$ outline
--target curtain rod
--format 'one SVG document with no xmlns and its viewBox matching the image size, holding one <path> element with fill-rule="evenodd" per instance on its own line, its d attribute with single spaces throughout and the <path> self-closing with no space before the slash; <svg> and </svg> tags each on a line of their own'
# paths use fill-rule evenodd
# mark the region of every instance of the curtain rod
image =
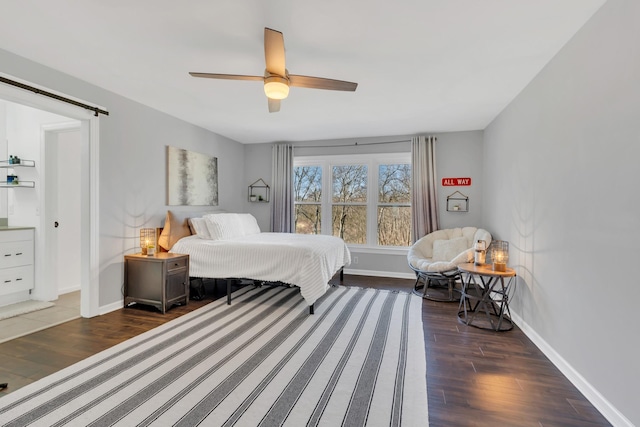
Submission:
<svg viewBox="0 0 640 427">
<path fill-rule="evenodd" d="M 327 145 L 294 145 L 293 148 L 321 148 L 344 147 L 357 146 L 374 145 L 389 144 L 402 143 L 411 142 L 411 140 L 400 140 L 398 141 L 372 142 L 368 143 L 360 143 L 356 142 L 352 144 Z"/>
<path fill-rule="evenodd" d="M 96 118 L 100 113 L 108 116 L 109 112 L 101 109 L 97 107 L 88 105 L 53 93 L 31 86 L 12 80 L 0 76 L 0 82 L 20 88 L 26 90 L 31 91 L 37 94 L 45 96 L 64 102 L 89 110 L 94 111 Z"/>
</svg>

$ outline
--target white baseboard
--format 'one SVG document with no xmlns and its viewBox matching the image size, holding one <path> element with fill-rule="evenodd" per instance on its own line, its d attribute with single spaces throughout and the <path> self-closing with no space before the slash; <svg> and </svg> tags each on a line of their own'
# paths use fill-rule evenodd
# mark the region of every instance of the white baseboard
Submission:
<svg viewBox="0 0 640 427">
<path fill-rule="evenodd" d="M 64 288 L 60 288 L 58 291 L 58 295 L 66 294 L 69 293 L 82 290 L 81 289 L 81 287 L 79 284 L 75 286 L 69 286 Z"/>
<path fill-rule="evenodd" d="M 404 279 L 415 279 L 416 277 L 414 273 L 389 272 L 385 271 L 360 270 L 354 269 L 344 269 L 344 273 L 347 274 L 366 276 L 381 277 L 397 278 Z"/>
<path fill-rule="evenodd" d="M 115 311 L 124 307 L 124 300 L 122 300 L 103 306 L 99 307 L 99 315 L 103 315 L 113 311 Z"/>
<path fill-rule="evenodd" d="M 520 317 L 516 314 L 512 312 L 512 320 L 527 336 L 550 360 L 569 380 L 603 415 L 613 426 L 622 427 L 634 427 L 633 423 L 629 420 L 621 413 L 603 396 L 578 372 Z"/>
</svg>

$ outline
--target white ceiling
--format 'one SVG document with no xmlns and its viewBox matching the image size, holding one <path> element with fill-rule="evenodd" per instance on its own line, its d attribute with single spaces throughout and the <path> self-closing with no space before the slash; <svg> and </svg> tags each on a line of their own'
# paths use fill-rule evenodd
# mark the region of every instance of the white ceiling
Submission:
<svg viewBox="0 0 640 427">
<path fill-rule="evenodd" d="M 606 0 L 351 0 L 207 0 L 46 0 L 0 0 L 0 48 L 46 65 L 243 143 L 312 140 L 484 129 L 561 48 Z M 198 79 L 189 76 L 188 71 L 258 75 L 264 73 L 263 31 L 266 26 L 284 33 L 287 67 L 291 73 L 358 82 L 356 93 L 292 88 L 279 113 L 269 113 L 261 82 Z"/>
</svg>

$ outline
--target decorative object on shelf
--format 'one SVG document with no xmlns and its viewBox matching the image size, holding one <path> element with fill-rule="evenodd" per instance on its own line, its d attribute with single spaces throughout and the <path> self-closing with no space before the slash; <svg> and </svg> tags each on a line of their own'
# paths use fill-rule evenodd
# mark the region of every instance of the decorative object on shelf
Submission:
<svg viewBox="0 0 640 427">
<path fill-rule="evenodd" d="M 269 202 L 270 198 L 270 188 L 262 178 L 260 178 L 248 186 L 248 196 L 250 201 L 253 202 L 257 201 L 260 202 Z"/>
<path fill-rule="evenodd" d="M 490 258 L 493 265 L 493 271 L 505 272 L 509 257 L 509 243 L 506 241 L 498 240 L 494 240 L 490 246 Z"/>
<path fill-rule="evenodd" d="M 9 164 L 11 164 L 15 165 L 20 164 L 20 158 L 17 156 L 10 155 L 9 160 Z"/>
<path fill-rule="evenodd" d="M 477 240 L 474 246 L 474 262 L 477 266 L 485 264 L 486 260 L 486 241 L 484 240 Z"/>
<path fill-rule="evenodd" d="M 156 233 L 155 229 L 151 228 L 140 228 L 140 242 L 141 252 L 143 255 L 147 255 L 151 256 L 155 253 L 155 249 L 156 243 L 155 244 Z"/>
<path fill-rule="evenodd" d="M 167 146 L 167 205 L 214 206 L 218 206 L 218 171 L 217 158 L 212 156 L 169 146 Z"/>
<path fill-rule="evenodd" d="M 456 191 L 448 196 L 447 195 L 446 210 L 450 212 L 468 212 L 469 201 L 469 197 L 458 191 Z"/>
<path fill-rule="evenodd" d="M 16 184 L 18 183 L 18 176 L 13 174 L 8 174 L 7 177 L 7 183 Z"/>
</svg>

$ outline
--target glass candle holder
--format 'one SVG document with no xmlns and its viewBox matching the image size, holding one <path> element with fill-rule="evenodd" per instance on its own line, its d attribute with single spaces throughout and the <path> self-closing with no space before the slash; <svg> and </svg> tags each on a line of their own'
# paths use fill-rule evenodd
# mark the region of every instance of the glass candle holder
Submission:
<svg viewBox="0 0 640 427">
<path fill-rule="evenodd" d="M 496 240 L 491 243 L 491 261 L 493 266 L 493 270 L 502 272 L 506 271 L 506 266 L 508 262 L 509 256 L 509 245 L 507 241 Z"/>
</svg>

